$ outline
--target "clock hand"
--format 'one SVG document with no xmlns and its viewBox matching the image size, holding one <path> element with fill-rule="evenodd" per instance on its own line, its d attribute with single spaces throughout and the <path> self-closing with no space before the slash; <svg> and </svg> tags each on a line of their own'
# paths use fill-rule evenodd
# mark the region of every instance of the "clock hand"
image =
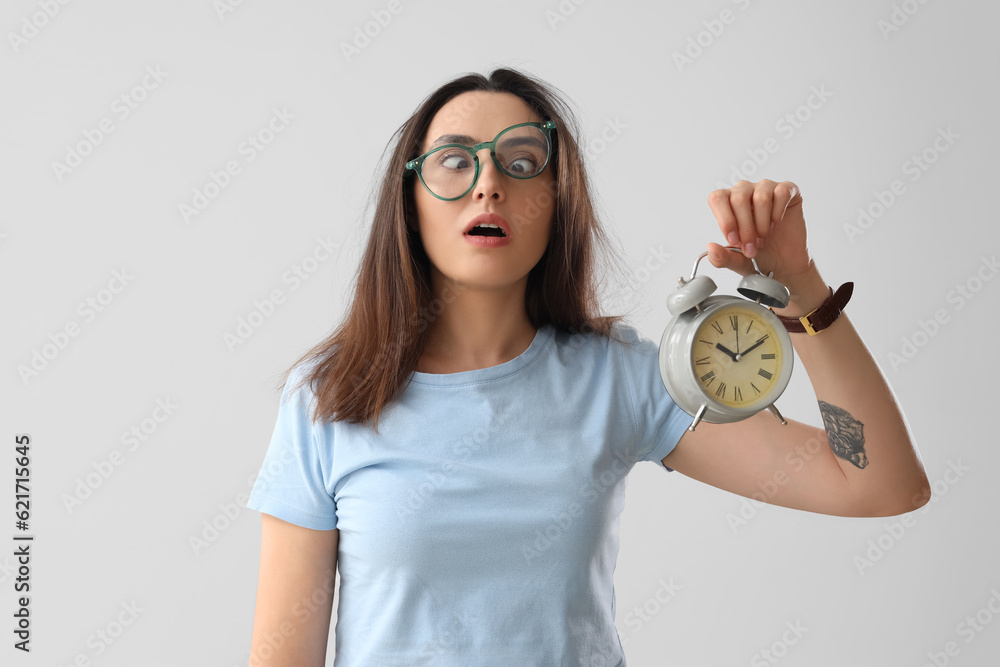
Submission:
<svg viewBox="0 0 1000 667">
<path fill-rule="evenodd" d="M 744 357 L 751 351 L 764 343 L 764 339 L 760 339 L 756 343 L 746 350 L 739 356 Z"/>
<path fill-rule="evenodd" d="M 722 351 L 735 361 L 738 361 L 737 355 L 731 351 L 727 348 L 718 343 L 717 342 L 716 348 Z"/>
</svg>

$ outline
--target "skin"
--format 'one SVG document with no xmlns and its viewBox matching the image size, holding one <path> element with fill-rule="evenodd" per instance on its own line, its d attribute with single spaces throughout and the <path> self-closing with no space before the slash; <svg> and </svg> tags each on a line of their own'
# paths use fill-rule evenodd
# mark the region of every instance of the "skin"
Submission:
<svg viewBox="0 0 1000 667">
<path fill-rule="evenodd" d="M 787 507 L 840 516 L 892 516 L 915 510 L 930 501 L 930 486 L 907 429 L 903 415 L 877 365 L 844 311 L 830 327 L 813 336 L 803 333 L 791 333 L 792 343 L 811 381 L 825 429 L 790 420 L 784 427 L 766 411 L 734 424 L 700 424 L 694 432 L 686 431 L 673 451 L 662 460 L 663 464 L 684 474 L 730 492 Z M 774 277 L 788 287 L 792 298 L 784 309 L 774 309 L 777 315 L 800 317 L 826 301 L 831 291 L 820 275 L 808 251 L 801 192 L 792 181 L 777 182 L 765 179 L 755 183 L 740 181 L 731 188 L 714 190 L 707 199 L 723 238 L 757 260 L 762 272 L 774 271 Z M 750 260 L 715 243 L 707 243 L 711 264 L 745 275 L 754 271 Z"/>
<path fill-rule="evenodd" d="M 930 486 L 891 390 L 845 313 L 819 335 L 792 334 L 793 345 L 814 387 L 826 430 L 791 420 L 784 426 L 766 412 L 734 424 L 701 423 L 695 432 L 687 431 L 662 463 L 685 475 L 730 492 L 786 507 L 841 516 L 891 516 L 915 510 L 930 500 Z M 420 359 L 426 372 L 452 372 L 490 366 L 514 358 L 528 346 L 535 332 L 523 311 L 527 273 L 544 253 L 551 226 L 551 206 L 515 229 L 515 240 L 506 248 L 484 249 L 469 245 L 462 237 L 465 222 L 481 212 L 496 211 L 512 222 L 544 189 L 546 174 L 521 182 L 501 174 L 486 161 L 476 188 L 460 200 L 444 203 L 418 188 L 417 201 L 421 237 L 433 263 L 432 284 L 445 309 L 432 329 L 433 354 Z M 249 665 L 322 667 L 329 635 L 339 530 L 313 531 L 262 513 L 261 563 Z M 724 239 L 743 250 L 790 289 L 791 301 L 778 315 L 799 317 L 825 301 L 830 292 L 808 253 L 800 190 L 794 183 L 764 180 L 713 191 L 708 200 Z M 430 127 L 423 147 L 444 132 L 460 132 L 487 141 L 508 125 L 536 119 L 516 96 L 467 92 L 464 107 L 443 108 Z M 707 244 L 712 264 L 745 275 L 753 270 L 749 260 L 714 243 Z M 312 604 L 316 611 L 302 619 L 290 613 L 298 603 Z M 316 608 L 316 592 L 329 589 L 330 597 Z M 273 638 L 282 639 L 281 646 L 273 649 Z"/>
<path fill-rule="evenodd" d="M 339 530 L 314 530 L 296 525 L 267 514 L 262 514 L 262 537 L 258 587 L 251 646 L 250 667 L 320 667 L 324 666 L 330 630 L 339 538 Z M 301 613 L 302 608 L 315 610 L 307 614 Z"/>
<path fill-rule="evenodd" d="M 416 369 L 421 372 L 450 373 L 495 366 L 519 356 L 530 344 L 537 330 L 530 324 L 524 305 L 528 274 L 544 254 L 549 239 L 555 203 L 551 165 L 535 178 L 521 180 L 509 177 L 497 169 L 485 148 L 478 153 L 482 169 L 474 189 L 456 201 L 443 201 L 433 196 L 418 182 L 414 189 L 420 236 L 431 263 L 431 290 L 444 311 L 430 323 L 428 343 Z M 504 128 L 523 122 L 542 121 L 519 97 L 510 94 L 477 92 L 462 93 L 445 104 L 434 117 L 423 140 L 421 152 L 429 151 L 434 141 L 443 134 L 465 134 L 479 141 L 490 141 Z M 498 213 L 511 225 L 511 244 L 497 248 L 476 247 L 465 240 L 463 232 L 468 221 L 483 213 Z"/>
<path fill-rule="evenodd" d="M 550 168 L 531 180 L 517 180 L 498 171 L 485 149 L 478 154 L 483 163 L 476 187 L 459 200 L 447 202 L 436 199 L 418 184 L 416 199 L 420 235 L 432 264 L 432 289 L 445 311 L 430 325 L 430 341 L 417 369 L 423 372 L 448 373 L 493 366 L 515 358 L 529 346 L 536 332 L 527 317 L 524 304 L 527 276 L 545 252 L 550 232 L 555 198 L 539 196 L 550 192 L 553 180 Z M 340 530 L 311 530 L 262 513 L 262 535 L 258 590 L 251 644 L 250 667 L 323 667 L 329 637 Z M 423 153 L 436 138 L 445 133 L 468 134 L 480 141 L 492 140 L 501 130 L 521 122 L 541 120 L 516 95 L 477 93 L 459 95 L 437 112 L 424 139 Z M 467 221 L 484 212 L 496 212 L 512 225 L 512 243 L 502 248 L 479 248 L 464 241 L 463 231 Z M 291 610 L 315 607 L 315 612 L 302 618 Z M 328 588 L 332 593 L 317 605 L 315 595 Z"/>
</svg>

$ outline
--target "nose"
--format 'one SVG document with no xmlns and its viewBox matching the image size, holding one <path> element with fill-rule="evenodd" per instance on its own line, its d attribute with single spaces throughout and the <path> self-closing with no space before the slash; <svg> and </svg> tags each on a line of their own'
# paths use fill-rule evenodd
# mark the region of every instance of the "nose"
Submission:
<svg viewBox="0 0 1000 667">
<path fill-rule="evenodd" d="M 480 165 L 479 177 L 473 190 L 473 200 L 487 198 L 502 201 L 505 196 L 503 185 L 503 176 L 493 160 L 488 148 L 484 148 L 478 154 Z"/>
</svg>

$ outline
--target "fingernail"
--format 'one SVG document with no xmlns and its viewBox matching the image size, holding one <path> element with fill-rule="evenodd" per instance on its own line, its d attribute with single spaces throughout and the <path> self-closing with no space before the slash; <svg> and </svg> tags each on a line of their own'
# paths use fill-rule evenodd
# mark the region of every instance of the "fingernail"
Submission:
<svg viewBox="0 0 1000 667">
<path fill-rule="evenodd" d="M 746 256 L 751 258 L 755 256 L 756 252 L 756 247 L 754 243 L 748 243 L 745 247 Z"/>
<path fill-rule="evenodd" d="M 728 241 L 731 245 L 739 245 L 739 235 L 735 232 L 730 232 L 727 237 Z"/>
</svg>

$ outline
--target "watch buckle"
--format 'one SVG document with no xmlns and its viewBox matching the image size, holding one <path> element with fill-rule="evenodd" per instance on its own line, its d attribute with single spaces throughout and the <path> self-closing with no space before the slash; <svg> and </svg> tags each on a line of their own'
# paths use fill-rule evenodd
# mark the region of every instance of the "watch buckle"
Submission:
<svg viewBox="0 0 1000 667">
<path fill-rule="evenodd" d="M 807 333 L 811 336 L 818 334 L 821 330 L 816 330 L 810 322 L 809 317 L 819 309 L 817 308 L 805 315 L 798 318 Z"/>
</svg>

